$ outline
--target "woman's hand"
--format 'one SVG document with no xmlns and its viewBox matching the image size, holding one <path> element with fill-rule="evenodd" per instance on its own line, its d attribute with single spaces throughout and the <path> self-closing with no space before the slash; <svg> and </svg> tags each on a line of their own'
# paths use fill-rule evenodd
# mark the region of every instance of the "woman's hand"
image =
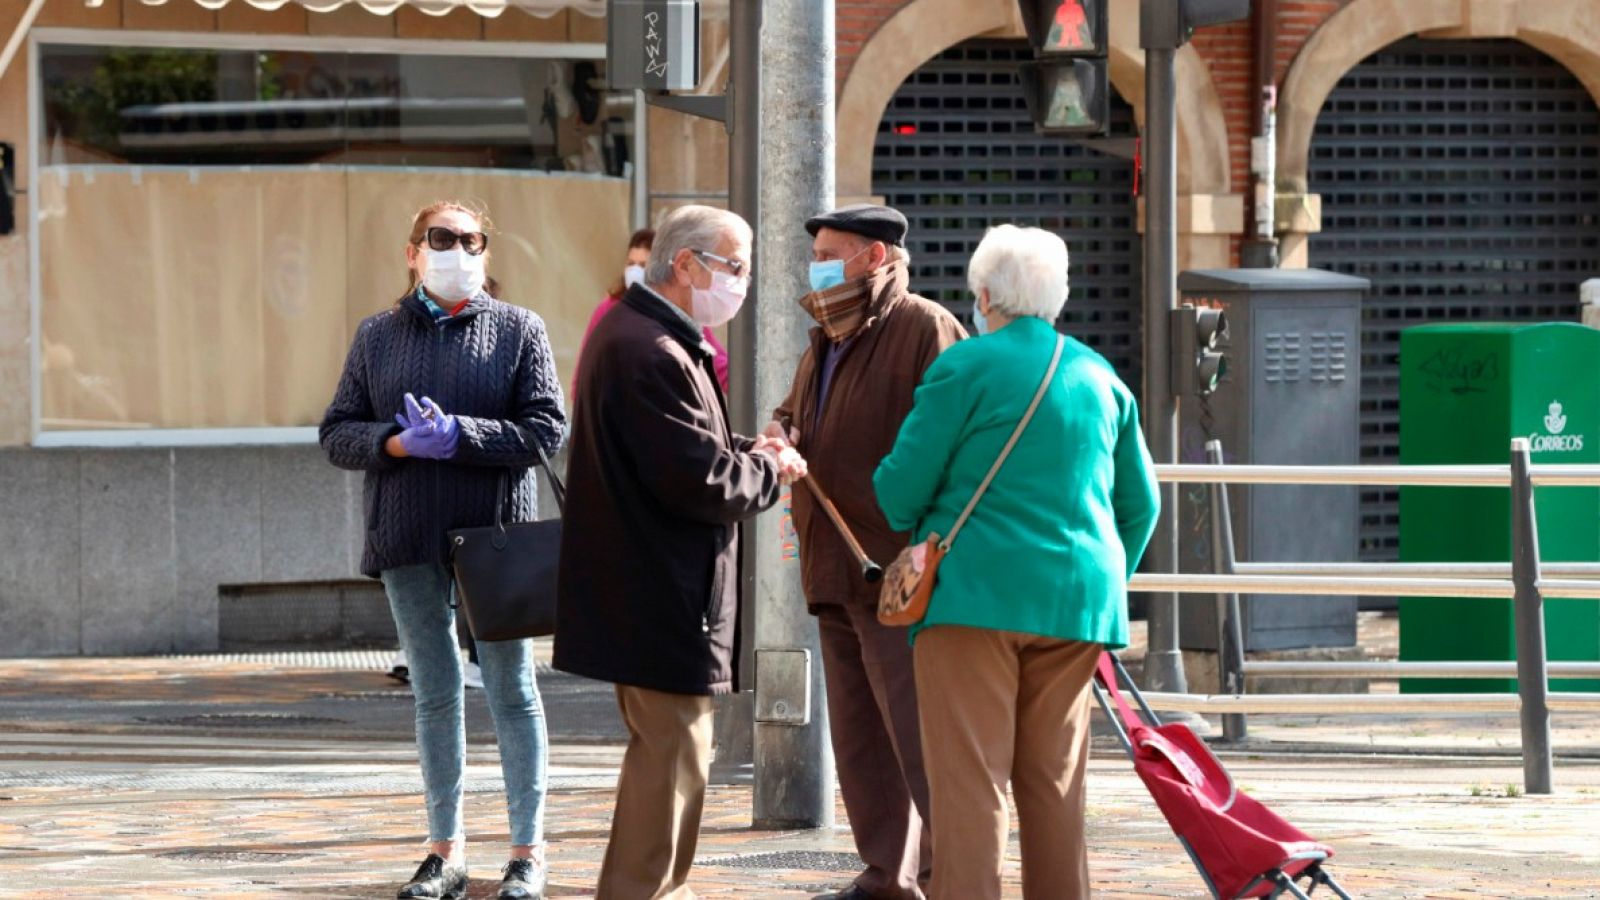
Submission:
<svg viewBox="0 0 1600 900">
<path fill-rule="evenodd" d="M 408 392 L 405 396 L 406 412 L 395 416 L 395 420 L 405 428 L 386 442 L 386 451 L 397 457 L 410 456 L 431 459 L 449 459 L 455 455 L 459 432 L 459 424 L 454 416 L 446 414 L 429 397 L 423 397 L 420 403 Z M 401 452 L 396 453 L 392 446 L 397 443 Z"/>
</svg>

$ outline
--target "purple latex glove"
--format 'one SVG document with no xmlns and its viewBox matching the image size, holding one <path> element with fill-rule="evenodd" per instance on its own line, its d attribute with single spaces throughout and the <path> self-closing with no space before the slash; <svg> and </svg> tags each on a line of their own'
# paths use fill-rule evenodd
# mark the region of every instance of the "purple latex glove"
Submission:
<svg viewBox="0 0 1600 900">
<path fill-rule="evenodd" d="M 395 420 L 403 429 L 424 428 L 431 426 L 429 419 L 430 413 L 418 402 L 412 393 L 408 392 L 404 396 L 405 412 L 395 414 Z"/>
<path fill-rule="evenodd" d="M 408 455 L 421 458 L 444 460 L 452 458 L 455 454 L 459 433 L 459 426 L 455 417 L 444 413 L 430 398 L 424 397 L 419 407 L 408 393 L 407 400 L 409 418 L 414 405 L 417 409 L 416 417 L 422 421 L 421 425 L 408 427 L 398 436 Z"/>
</svg>

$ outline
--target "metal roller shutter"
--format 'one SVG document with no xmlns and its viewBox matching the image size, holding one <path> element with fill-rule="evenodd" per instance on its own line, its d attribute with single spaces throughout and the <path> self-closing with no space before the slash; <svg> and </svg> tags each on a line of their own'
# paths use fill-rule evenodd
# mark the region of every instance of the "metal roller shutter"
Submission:
<svg viewBox="0 0 1600 900">
<path fill-rule="evenodd" d="M 1347 73 L 1328 98 L 1315 128 L 1310 161 L 1310 190 L 1322 195 L 1323 231 L 1310 237 L 1310 265 L 1370 278 L 1374 287 L 1363 315 L 1362 458 L 1369 463 L 1398 462 L 1398 356 L 1401 329 L 1426 322 L 1476 320 L 1576 320 L 1579 283 L 1600 271 L 1600 112 L 1577 78 L 1553 60 L 1517 41 L 1444 41 L 1413 39 L 1393 44 Z M 1398 492 L 1373 488 L 1362 497 L 1362 559 L 1381 562 L 1398 557 Z"/>
<path fill-rule="evenodd" d="M 970 307 L 965 278 L 966 263 L 986 228 L 999 222 L 1048 228 L 1066 240 L 1071 255 L 1070 296 L 1058 326 L 1107 357 L 1130 386 L 1140 386 L 1141 327 L 1140 238 L 1137 232 L 1132 161 L 1035 134 L 1016 76 L 1017 64 L 1032 57 L 1026 42 L 982 40 L 959 44 L 926 63 L 899 88 L 885 112 L 875 143 L 873 190 L 909 218 L 913 289 L 966 318 Z M 1131 156 L 1134 121 L 1131 106 L 1112 95 L 1112 135 Z"/>
</svg>

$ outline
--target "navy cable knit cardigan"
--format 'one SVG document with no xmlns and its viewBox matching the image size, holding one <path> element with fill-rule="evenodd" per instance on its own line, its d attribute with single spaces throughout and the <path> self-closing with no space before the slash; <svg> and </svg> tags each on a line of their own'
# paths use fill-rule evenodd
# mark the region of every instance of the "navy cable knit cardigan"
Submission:
<svg viewBox="0 0 1600 900">
<path fill-rule="evenodd" d="M 399 566 L 448 560 L 447 533 L 450 529 L 493 524 L 499 475 L 509 471 L 512 490 L 506 522 L 532 521 L 537 513 L 536 440 L 551 457 L 561 448 L 566 432 L 564 401 L 544 323 L 536 313 L 478 294 L 456 315 L 437 321 L 414 294 L 360 323 L 335 393 L 319 429 L 319 439 L 331 462 L 341 468 L 365 471 L 364 508 L 366 535 L 360 570 L 369 577 Z M 460 429 L 455 457 L 445 461 L 390 457 L 383 449 L 387 439 L 401 430 L 394 419 L 407 392 L 432 398 L 446 413 L 456 416 Z"/>
</svg>

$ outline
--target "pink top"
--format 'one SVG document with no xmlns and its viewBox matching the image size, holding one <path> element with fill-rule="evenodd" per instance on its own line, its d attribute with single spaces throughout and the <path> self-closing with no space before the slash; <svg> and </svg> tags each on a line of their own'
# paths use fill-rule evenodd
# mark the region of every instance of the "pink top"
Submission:
<svg viewBox="0 0 1600 900">
<path fill-rule="evenodd" d="M 704 338 L 715 351 L 714 366 L 716 377 L 725 393 L 728 388 L 729 357 L 726 350 L 719 342 L 710 328 L 704 328 L 703 333 Z M 608 295 L 600 302 L 587 325 L 579 353 L 579 359 L 581 363 L 582 349 L 593 330 L 606 314 L 620 302 L 619 298 Z M 573 392 L 575 398 L 577 391 L 577 386 L 575 382 Z"/>
</svg>

